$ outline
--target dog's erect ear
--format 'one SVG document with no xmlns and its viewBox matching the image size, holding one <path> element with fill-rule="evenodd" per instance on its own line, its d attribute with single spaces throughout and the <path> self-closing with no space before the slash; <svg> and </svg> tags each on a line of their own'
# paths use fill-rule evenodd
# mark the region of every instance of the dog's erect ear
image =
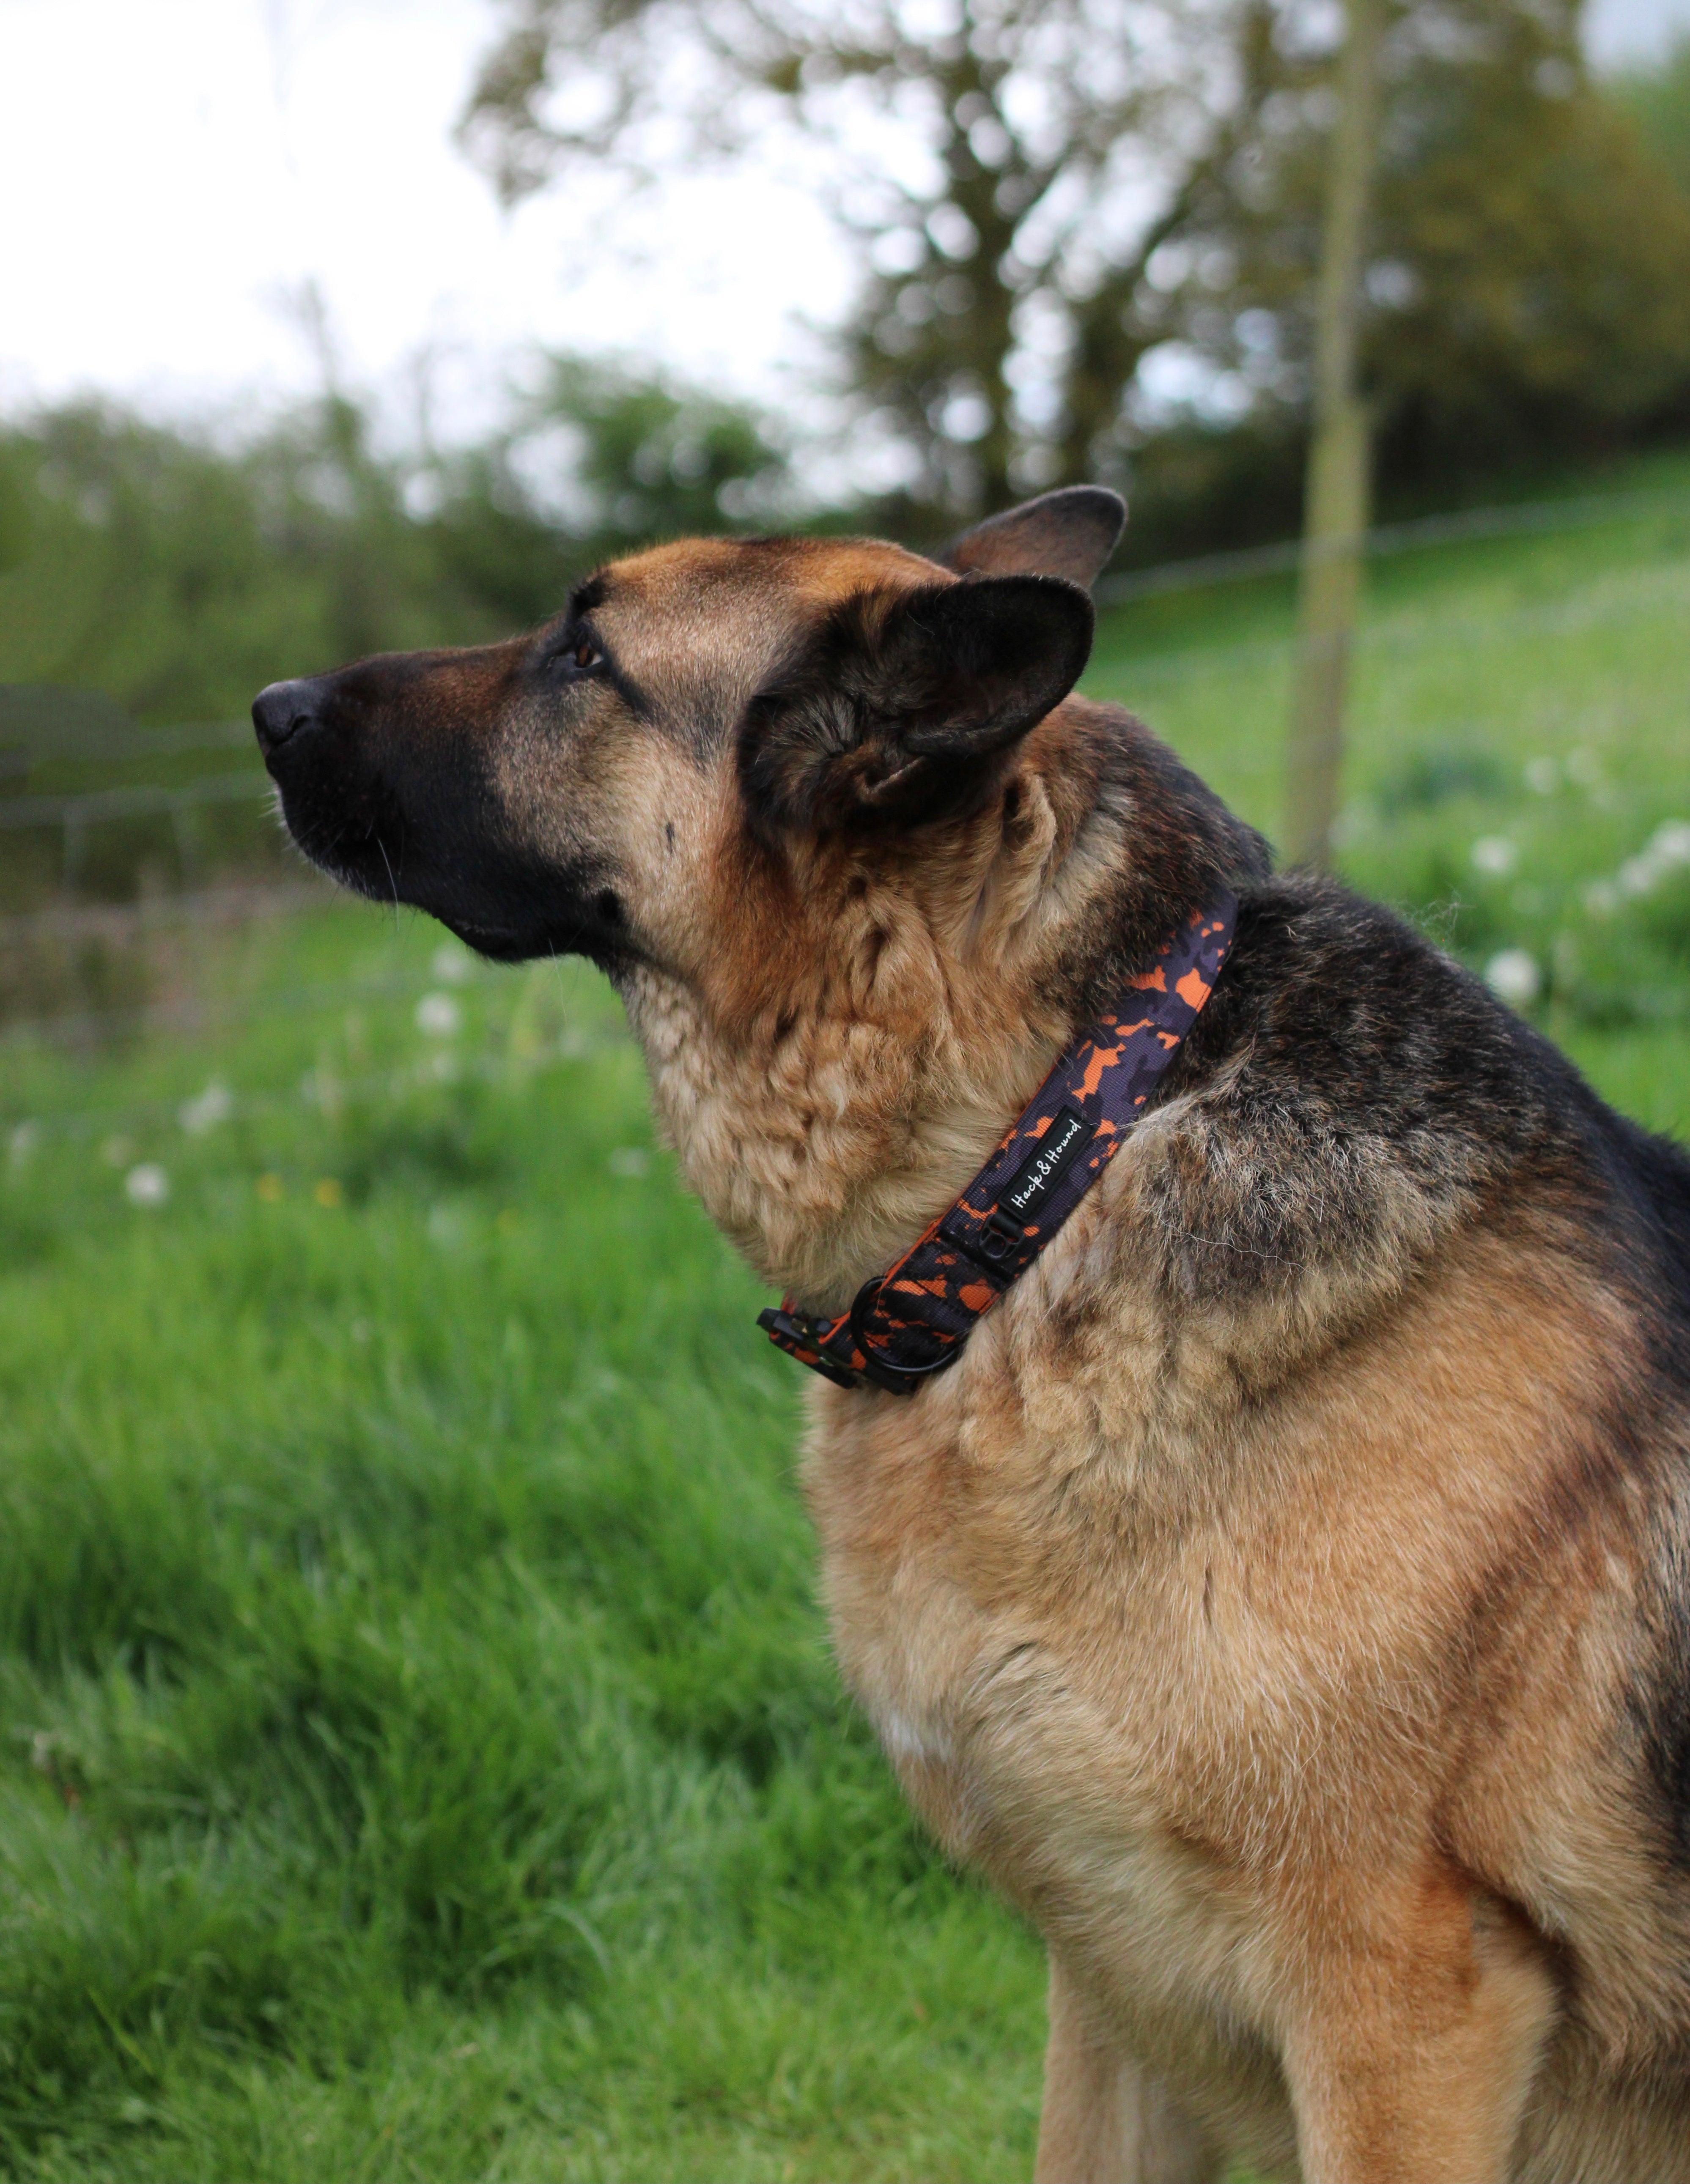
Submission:
<svg viewBox="0 0 1690 2184">
<path fill-rule="evenodd" d="M 1090 597 L 1074 584 L 1049 577 L 1017 576 L 939 583 L 903 592 L 869 592 L 846 600 L 750 702 L 740 738 L 740 781 L 753 814 L 778 827 L 817 829 L 872 816 L 911 822 L 954 810 L 976 794 L 994 757 L 1016 743 L 1067 695 L 1084 668 L 1090 648 L 1094 616 Z"/>
<path fill-rule="evenodd" d="M 998 576 L 1023 573 L 1056 576 L 1089 588 L 1118 544 L 1126 521 L 1126 504 L 1118 494 L 1102 487 L 1079 486 L 1055 490 L 984 521 L 958 537 L 940 558 L 957 572 Z"/>
</svg>

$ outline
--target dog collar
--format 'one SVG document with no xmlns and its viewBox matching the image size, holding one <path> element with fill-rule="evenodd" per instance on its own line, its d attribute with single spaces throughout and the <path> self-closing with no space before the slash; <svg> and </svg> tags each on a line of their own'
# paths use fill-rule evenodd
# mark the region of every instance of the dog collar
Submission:
<svg viewBox="0 0 1690 2184">
<path fill-rule="evenodd" d="M 1237 905 L 1231 893 L 1223 893 L 1208 911 L 1195 913 L 1162 946 L 1150 968 L 1130 978 L 1118 1000 L 1063 1056 L 984 1167 L 890 1271 L 865 1283 L 847 1313 L 830 1321 L 799 1312 L 788 1301 L 760 1314 L 758 1323 L 776 1345 L 810 1368 L 847 1389 L 871 1384 L 905 1395 L 955 1362 L 975 1325 L 1054 1237 L 1130 1132 L 1208 998 L 1232 944 Z"/>
</svg>

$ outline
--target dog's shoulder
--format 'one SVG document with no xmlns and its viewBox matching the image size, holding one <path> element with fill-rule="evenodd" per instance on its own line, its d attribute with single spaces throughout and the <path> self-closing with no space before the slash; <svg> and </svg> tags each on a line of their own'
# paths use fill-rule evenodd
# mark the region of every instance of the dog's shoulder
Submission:
<svg viewBox="0 0 1690 2184">
<path fill-rule="evenodd" d="M 1168 1279 L 1188 1297 L 1289 1286 L 1316 1268 L 1347 1269 L 1347 1290 L 1358 1301 L 1378 1282 L 1393 1289 L 1456 1230 L 1479 1221 L 1520 1234 L 1522 1249 L 1540 1249 L 1547 1234 L 1648 1300 L 1668 1351 L 1674 1325 L 1690 1346 L 1690 1160 L 1609 1111 L 1559 1050 L 1498 1002 L 1481 981 L 1396 914 L 1325 878 L 1290 875 L 1249 883 L 1241 893 L 1235 944 L 1225 972 L 1163 1091 L 1165 1126 L 1144 1182 L 1165 1241 Z"/>
</svg>

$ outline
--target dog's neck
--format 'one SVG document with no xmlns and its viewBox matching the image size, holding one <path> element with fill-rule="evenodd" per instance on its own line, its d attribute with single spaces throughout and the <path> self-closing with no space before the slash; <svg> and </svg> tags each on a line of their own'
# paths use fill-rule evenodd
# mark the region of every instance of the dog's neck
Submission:
<svg viewBox="0 0 1690 2184">
<path fill-rule="evenodd" d="M 868 1275 L 890 1265 L 972 1176 L 1060 1052 L 1061 1039 L 1036 1039 L 1030 1026 L 1010 1029 L 985 1068 L 941 1032 L 927 1067 L 917 1067 L 874 1028 L 812 1018 L 789 1033 L 778 1061 L 724 1049 L 680 993 L 647 991 L 636 1004 L 635 1019 L 648 1059 L 661 1133 L 677 1150 L 686 1180 L 763 1279 L 808 1310 L 833 1314 L 845 1309 Z"/>
<path fill-rule="evenodd" d="M 706 1209 L 764 1279 L 812 1310 L 842 1309 L 869 1273 L 887 1266 L 969 1178 L 1059 1055 L 1069 1028 L 1060 1010 L 1044 1005 L 1002 928 L 1037 915 L 1037 903 L 977 906 L 1003 879 L 985 874 L 970 902 L 934 923 L 933 906 L 895 889 L 844 889 L 818 925 L 809 973 L 784 984 L 748 1022 L 726 1023 L 693 982 L 639 970 L 624 983 L 629 1017 L 647 1061 L 660 1127 Z"/>
<path fill-rule="evenodd" d="M 631 1023 L 646 1056 L 660 1130 L 677 1152 L 687 1182 L 761 1276 L 810 1312 L 842 1312 L 866 1279 L 890 1265 L 967 1184 L 1090 1014 L 1196 900 L 1196 873 L 1135 878 L 1132 835 L 1156 836 L 1145 795 L 1101 794 L 1098 779 L 1054 733 L 1027 755 L 1001 803 L 924 844 L 912 860 L 813 857 L 803 862 L 784 905 L 762 915 L 799 919 L 780 961 L 749 1006 L 707 969 L 688 978 L 642 967 L 622 981 Z"/>
</svg>

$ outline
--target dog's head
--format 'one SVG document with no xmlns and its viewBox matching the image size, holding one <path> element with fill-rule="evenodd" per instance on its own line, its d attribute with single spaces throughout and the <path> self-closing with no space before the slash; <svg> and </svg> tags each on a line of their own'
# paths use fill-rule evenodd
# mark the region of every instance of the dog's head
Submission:
<svg viewBox="0 0 1690 2184">
<path fill-rule="evenodd" d="M 585 952 L 614 971 L 632 961 L 685 965 L 702 939 L 698 896 L 675 881 L 705 850 L 725 873 L 800 838 L 854 837 L 858 848 L 963 811 L 985 794 L 1015 744 L 1068 693 L 1088 657 L 1093 616 L 1085 586 L 1114 543 L 1123 512 L 1113 495 L 1087 490 L 1050 496 L 959 541 L 950 570 L 880 543 L 801 540 L 682 541 L 609 565 L 577 588 L 561 614 L 533 635 L 486 649 L 376 657 L 325 676 L 271 686 L 254 705 L 254 724 L 289 827 L 304 851 L 351 888 L 426 908 L 482 952 L 509 961 L 549 952 Z"/>
<path fill-rule="evenodd" d="M 661 1116 L 706 1201 L 767 1273 L 812 1295 L 834 1289 L 834 1248 L 812 1262 L 794 1239 L 847 1229 L 851 1258 L 903 1230 L 935 1172 L 967 1173 L 1071 1031 L 1076 979 L 1063 972 L 1126 816 L 1099 788 L 1121 734 L 1069 694 L 1088 657 L 1094 620 L 1087 586 L 1115 544 L 1124 511 L 1113 494 L 1085 488 L 1049 495 L 966 534 L 940 565 L 877 541 L 688 540 L 612 562 L 576 588 L 562 614 L 532 636 L 478 649 L 385 656 L 263 692 L 253 713 L 289 828 L 309 855 L 355 889 L 421 906 L 489 956 L 584 953 L 616 980 L 651 1064 Z M 1150 871 L 1179 831 L 1159 821 L 1145 831 Z"/>
</svg>

